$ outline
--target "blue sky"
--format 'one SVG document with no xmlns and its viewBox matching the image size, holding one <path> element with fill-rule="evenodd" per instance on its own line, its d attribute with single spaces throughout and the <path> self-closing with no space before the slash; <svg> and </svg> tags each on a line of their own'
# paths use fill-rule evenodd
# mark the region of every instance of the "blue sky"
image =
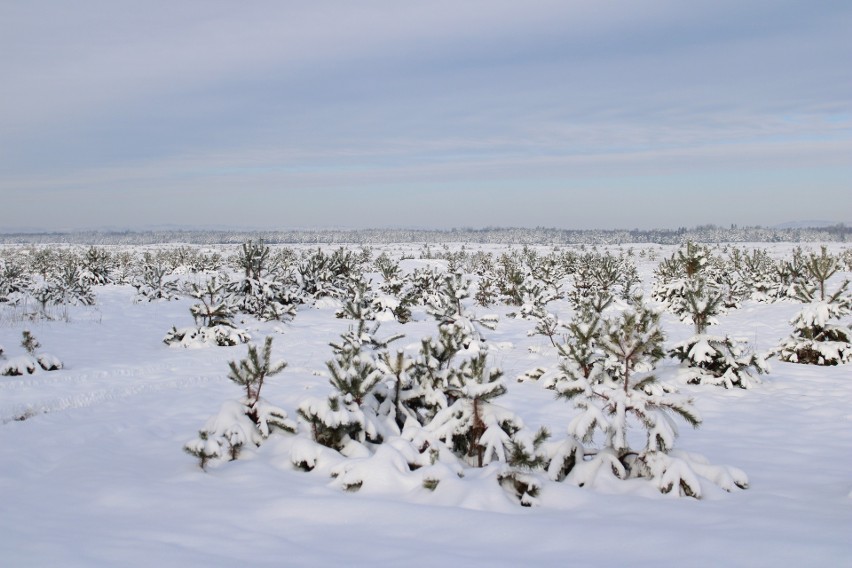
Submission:
<svg viewBox="0 0 852 568">
<path fill-rule="evenodd" d="M 769 225 L 806 218 L 849 223 L 852 211 L 852 2 L 774 1 L 590 1 L 342 2 L 90 1 L 76 4 L 32 1 L 0 5 L 0 228 L 37 227 L 49 230 L 167 225 L 275 228 L 548 226 L 567 228 L 650 228 L 714 224 Z"/>
</svg>

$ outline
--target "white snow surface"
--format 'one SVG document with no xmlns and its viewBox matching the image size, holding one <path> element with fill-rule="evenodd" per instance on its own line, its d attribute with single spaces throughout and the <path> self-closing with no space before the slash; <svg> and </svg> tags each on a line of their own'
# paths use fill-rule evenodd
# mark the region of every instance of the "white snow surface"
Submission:
<svg viewBox="0 0 852 568">
<path fill-rule="evenodd" d="M 236 462 L 212 463 L 206 473 L 181 448 L 226 401 L 239 398 L 240 391 L 226 378 L 228 361 L 244 358 L 246 346 L 186 350 L 166 347 L 161 338 L 173 326 L 188 323 L 191 298 L 162 303 L 133 303 L 134 290 L 128 286 L 95 287 L 97 306 L 69 308 L 70 321 L 22 322 L 0 318 L 0 343 L 6 346 L 7 362 L 17 356 L 21 329 L 28 328 L 65 364 L 61 370 L 0 379 L 0 566 L 126 567 L 211 566 L 637 566 L 851 566 L 852 550 L 852 366 L 820 367 L 772 361 L 772 372 L 751 390 L 679 385 L 680 392 L 693 398 L 704 423 L 696 431 L 681 422 L 676 448 L 746 472 L 750 488 L 729 493 L 712 484 L 702 484 L 702 500 L 660 494 L 651 480 L 613 480 L 588 488 L 547 480 L 538 497 L 539 507 L 521 508 L 496 481 L 500 467 L 466 469 L 464 478 L 441 462 L 408 473 L 405 447 L 388 445 L 366 458 L 346 461 L 336 452 L 312 444 L 305 423 L 297 435 L 274 433 L 259 448 L 246 447 Z M 273 360 L 286 359 L 289 367 L 266 382 L 262 396 L 294 417 L 299 404 L 309 397 L 324 399 L 330 392 L 325 367 L 332 342 L 353 322 L 336 318 L 334 301 L 301 308 L 293 322 L 243 323 L 256 343 L 274 334 Z M 508 378 L 557 363 L 555 351 L 545 336 L 527 337 L 532 321 L 504 317 L 511 308 L 488 308 L 502 316 L 488 340 L 508 347 L 491 354 Z M 721 318 L 713 332 L 747 337 L 755 350 L 768 351 L 791 333 L 790 318 L 802 307 L 794 303 L 747 303 Z M 578 411 L 535 381 L 507 381 L 508 394 L 495 401 L 520 416 L 529 429 L 545 425 L 561 440 Z M 422 337 L 438 333 L 434 321 L 415 310 L 415 321 L 404 325 L 384 321 L 380 335 L 406 333 L 399 345 L 416 346 Z M 692 335 L 692 327 L 666 314 L 667 347 Z M 661 380 L 673 380 L 679 365 L 668 359 L 657 368 Z M 645 290 L 649 290 L 654 262 L 638 259 Z M 342 491 L 344 478 L 365 480 L 358 492 Z M 556 301 L 547 307 L 568 320 L 568 302 Z M 317 467 L 306 473 L 293 467 L 294 455 Z M 422 487 L 426 478 L 441 480 L 434 492 Z M 662 258 L 674 249 L 647 244 Z M 793 247 L 778 244 L 773 254 Z"/>
</svg>

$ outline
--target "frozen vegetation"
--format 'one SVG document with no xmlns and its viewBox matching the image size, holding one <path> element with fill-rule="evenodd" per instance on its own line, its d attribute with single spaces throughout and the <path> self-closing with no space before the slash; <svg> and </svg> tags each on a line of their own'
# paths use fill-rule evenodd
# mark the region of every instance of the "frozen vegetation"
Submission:
<svg viewBox="0 0 852 568">
<path fill-rule="evenodd" d="M 6 245 L 0 248 L 0 475 L 2 565 L 123 566 L 341 565 L 426 566 L 463 562 L 467 566 L 563 565 L 838 566 L 852 563 L 852 451 L 849 290 L 852 250 L 842 244 L 607 245 L 399 244 L 331 246 L 273 245 L 254 240 L 232 245 Z"/>
</svg>

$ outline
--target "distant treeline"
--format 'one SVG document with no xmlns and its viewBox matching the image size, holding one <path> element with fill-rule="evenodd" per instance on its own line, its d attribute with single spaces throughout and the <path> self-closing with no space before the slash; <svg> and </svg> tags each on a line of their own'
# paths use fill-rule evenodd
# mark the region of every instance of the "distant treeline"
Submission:
<svg viewBox="0 0 852 568">
<path fill-rule="evenodd" d="M 580 230 L 545 228 L 500 228 L 432 230 L 394 229 L 365 229 L 345 230 L 337 229 L 240 231 L 216 230 L 166 230 L 111 232 L 91 231 L 42 233 L 20 233 L 0 234 L 0 244 L 50 244 L 55 243 L 101 245 L 142 245 L 176 243 L 208 245 L 213 244 L 236 244 L 251 240 L 261 240 L 270 244 L 367 244 L 410 243 L 448 243 L 569 245 L 573 244 L 598 245 L 649 243 L 676 245 L 689 241 L 706 243 L 779 242 L 848 242 L 852 228 L 839 224 L 831 227 L 808 228 L 720 227 L 711 224 L 691 228 L 638 230 Z"/>
</svg>

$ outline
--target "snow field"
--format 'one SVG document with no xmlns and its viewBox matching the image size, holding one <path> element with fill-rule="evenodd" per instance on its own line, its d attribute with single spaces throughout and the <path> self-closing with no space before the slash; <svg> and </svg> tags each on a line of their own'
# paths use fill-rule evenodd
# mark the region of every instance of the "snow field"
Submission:
<svg viewBox="0 0 852 568">
<path fill-rule="evenodd" d="M 390 447 L 355 465 L 369 470 L 361 490 L 346 493 L 329 473 L 345 463 L 330 450 L 318 458 L 318 468 L 307 474 L 292 467 L 291 454 L 308 435 L 274 434 L 259 449 L 246 448 L 238 461 L 218 464 L 205 473 L 180 449 L 227 400 L 239 398 L 239 389 L 226 379 L 228 361 L 245 357 L 246 347 L 187 349 L 164 346 L 161 338 L 174 325 L 190 324 L 189 298 L 171 302 L 133 304 L 130 286 L 96 287 L 97 306 L 71 309 L 70 321 L 4 322 L 0 334 L 7 358 L 20 354 L 21 329 L 30 329 L 46 350 L 62 359 L 65 369 L 19 377 L 0 377 L 0 557 L 4 566 L 201 566 L 266 565 L 432 566 L 441 563 L 487 566 L 545 565 L 836 566 L 852 563 L 852 378 L 847 367 L 814 367 L 770 360 L 772 372 L 751 390 L 679 385 L 681 392 L 693 396 L 704 423 L 696 431 L 680 421 L 677 448 L 747 472 L 751 488 L 730 493 L 705 483 L 702 501 L 662 494 L 645 480 L 614 481 L 586 489 L 559 483 L 546 483 L 537 508 L 520 508 L 495 481 L 495 467 L 467 471 L 464 480 L 446 474 L 434 492 L 423 489 L 418 472 L 404 472 Z M 324 302 L 317 308 L 302 307 L 292 323 L 247 321 L 245 326 L 258 346 L 271 333 L 274 359 L 286 359 L 288 367 L 265 384 L 263 397 L 296 418 L 295 408 L 308 396 L 324 398 L 330 390 L 325 362 L 332 357 L 328 342 L 337 340 L 353 321 L 334 318 L 336 302 Z M 535 367 L 556 365 L 556 354 L 546 337 L 527 337 L 532 321 L 504 317 L 510 308 L 475 309 L 502 316 L 496 330 L 485 334 L 492 346 L 491 362 L 503 369 L 509 393 L 495 402 L 517 413 L 529 429 L 544 425 L 561 438 L 576 410 L 534 381 L 516 383 L 515 377 Z M 790 319 L 801 307 L 793 303 L 747 304 L 723 317 L 711 331 L 746 337 L 754 349 L 766 351 L 791 332 Z M 406 333 L 394 346 L 416 349 L 422 337 L 436 334 L 435 322 L 415 309 L 415 322 L 383 324 L 379 336 Z M 667 347 L 691 335 L 691 326 L 664 315 Z M 661 379 L 675 381 L 676 363 L 665 359 L 658 369 Z M 647 291 L 655 263 L 638 264 Z M 566 302 L 551 305 L 560 315 L 569 313 Z"/>
</svg>

